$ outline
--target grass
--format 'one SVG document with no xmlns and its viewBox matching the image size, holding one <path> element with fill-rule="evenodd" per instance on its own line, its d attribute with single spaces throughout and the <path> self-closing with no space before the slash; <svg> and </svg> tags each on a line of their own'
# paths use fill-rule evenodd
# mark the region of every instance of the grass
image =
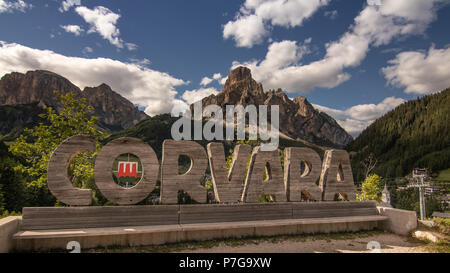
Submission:
<svg viewBox="0 0 450 273">
<path fill-rule="evenodd" d="M 429 242 L 428 243 L 424 248 L 426 250 L 433 253 L 450 253 L 450 242 L 447 238 L 446 240 L 441 240 L 441 241 L 437 243 Z"/>
<path fill-rule="evenodd" d="M 433 180 L 438 181 L 450 181 L 450 168 L 445 170 L 440 171 L 439 175 L 435 178 L 433 178 Z"/>
<path fill-rule="evenodd" d="M 305 242 L 308 240 L 316 241 L 317 240 L 323 240 L 330 242 L 333 240 L 345 240 L 363 238 L 383 233 L 383 231 L 374 230 L 376 231 L 366 231 L 350 233 L 340 233 L 320 234 L 310 235 L 312 234 L 274 236 L 235 238 L 220 239 L 205 241 L 194 241 L 178 243 L 174 243 L 157 246 L 129 247 L 113 247 L 98 248 L 84 251 L 88 253 L 165 253 L 189 250 L 203 249 L 207 249 L 220 246 L 226 246 L 237 247 L 247 245 L 258 245 L 262 243 L 279 243 L 287 241 L 294 242 Z"/>
<path fill-rule="evenodd" d="M 433 219 L 435 226 L 425 229 L 432 231 L 437 232 L 445 236 L 445 238 L 436 243 L 425 239 L 426 240 L 420 240 L 411 236 L 411 239 L 427 244 L 424 247 L 425 250 L 429 252 L 436 253 L 450 253 L 450 219 L 436 218 L 437 219 Z"/>
<path fill-rule="evenodd" d="M 435 223 L 437 227 L 436 227 L 438 231 L 439 232 L 447 236 L 450 236 L 450 219 L 438 218 L 437 218 L 433 220 Z"/>
</svg>

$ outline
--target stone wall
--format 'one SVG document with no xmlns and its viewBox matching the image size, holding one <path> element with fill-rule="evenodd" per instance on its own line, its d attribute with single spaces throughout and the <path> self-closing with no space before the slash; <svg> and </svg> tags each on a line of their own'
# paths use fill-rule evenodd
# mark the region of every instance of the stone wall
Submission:
<svg viewBox="0 0 450 273">
<path fill-rule="evenodd" d="M 13 237 L 13 235 L 19 231 L 20 226 L 22 218 L 21 216 L 11 216 L 1 219 L 0 220 L 0 253 L 7 253 L 15 247 L 14 241 L 12 237 Z"/>
</svg>

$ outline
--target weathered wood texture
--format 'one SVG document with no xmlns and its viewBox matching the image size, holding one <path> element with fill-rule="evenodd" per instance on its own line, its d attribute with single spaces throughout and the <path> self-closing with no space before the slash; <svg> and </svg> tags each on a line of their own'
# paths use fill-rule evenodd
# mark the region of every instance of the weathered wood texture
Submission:
<svg viewBox="0 0 450 273">
<path fill-rule="evenodd" d="M 322 163 L 320 158 L 316 151 L 309 148 L 297 147 L 293 147 L 284 149 L 284 181 L 289 201 L 301 201 L 301 197 L 302 191 L 307 193 L 316 201 L 322 200 L 322 192 L 320 188 L 315 182 L 320 178 Z M 301 163 L 304 162 L 305 170 L 301 174 Z"/>
<path fill-rule="evenodd" d="M 27 230 L 64 229 L 79 228 L 117 227 L 118 226 L 142 226 L 178 224 L 178 214 L 179 206 L 168 206 L 161 205 L 157 206 L 115 206 L 93 207 L 39 207 L 33 208 L 29 207 L 23 208 L 22 214 L 23 214 L 21 230 Z"/>
<path fill-rule="evenodd" d="M 346 217 L 361 216 L 378 215 L 375 202 L 296 202 L 284 202 L 282 203 L 248 204 L 227 204 L 205 205 L 184 205 L 180 206 L 180 224 L 205 223 L 268 220 L 291 219 L 326 218 L 337 217 Z"/>
<path fill-rule="evenodd" d="M 117 204 L 124 205 L 136 204 L 146 198 L 155 188 L 159 170 L 159 163 L 155 153 L 151 147 L 140 139 L 125 137 L 113 140 L 103 147 L 96 157 L 94 172 L 94 177 L 98 188 L 107 199 Z M 132 188 L 124 188 L 113 181 L 112 171 L 113 163 L 118 156 L 127 153 L 132 154 L 136 156 L 140 159 L 142 167 L 142 176 L 140 181 Z"/>
<path fill-rule="evenodd" d="M 293 214 L 292 218 L 297 219 L 322 218 L 337 217 L 360 216 L 379 215 L 376 206 L 376 202 L 299 202 L 297 203 L 292 203 L 292 208 Z"/>
<path fill-rule="evenodd" d="M 323 193 L 323 200 L 333 201 L 335 194 L 340 194 L 344 196 L 349 200 L 355 200 L 356 196 L 356 188 L 354 183 L 350 161 L 347 151 L 343 150 L 327 150 L 324 155 L 324 158 L 321 175 L 319 183 Z"/>
<path fill-rule="evenodd" d="M 67 175 L 68 174 L 67 170 L 71 160 L 79 153 L 89 151 L 94 152 L 96 147 L 96 143 L 93 137 L 82 135 L 76 135 L 67 139 L 55 149 L 50 158 L 47 170 L 47 182 L 50 192 L 60 201 L 68 205 L 87 205 L 91 204 L 92 198 L 92 191 L 89 189 L 80 189 L 73 186 Z"/>
<path fill-rule="evenodd" d="M 251 155 L 251 147 L 248 145 L 237 145 L 234 150 L 231 164 L 229 172 L 227 173 L 226 161 L 223 144 L 221 143 L 209 143 L 207 146 L 207 151 L 208 155 L 212 181 L 214 188 L 215 200 L 222 203 L 238 203 L 241 199 L 245 180 L 246 167 Z"/>
<path fill-rule="evenodd" d="M 184 141 L 164 140 L 163 145 L 162 172 L 161 197 L 161 204 L 174 204 L 178 203 L 178 191 L 182 190 L 189 194 L 190 197 L 196 201 L 205 204 L 207 195 L 206 190 L 200 183 L 201 178 L 205 175 L 206 167 L 207 169 L 208 159 L 205 150 L 201 145 L 193 141 Z M 191 161 L 191 165 L 189 169 L 186 173 L 179 175 L 179 164 L 178 162 L 181 154 L 189 157 Z"/>
<path fill-rule="evenodd" d="M 180 206 L 180 224 L 203 223 L 225 222 L 244 221 L 273 220 L 278 219 L 292 219 L 292 207 L 290 203 L 281 203 L 271 204 L 267 203 L 265 204 L 236 204 L 192 205 L 184 205 Z"/>
<path fill-rule="evenodd" d="M 98 207 L 54 207 L 24 208 L 21 230 L 47 230 L 133 226 L 146 226 L 211 223 L 258 221 L 292 219 L 310 219 L 342 217 L 371 216 L 379 215 L 374 202 L 285 202 L 283 203 L 249 204 L 181 205 L 130 206 Z"/>
<path fill-rule="evenodd" d="M 287 200 L 286 192 L 283 181 L 283 173 L 280 158 L 280 150 L 270 151 L 261 151 L 259 146 L 254 148 L 247 173 L 244 191 L 241 200 L 248 203 L 259 203 L 259 195 L 266 194 L 273 196 L 276 202 L 286 202 Z M 266 169 L 268 174 L 265 180 L 263 179 Z"/>
</svg>

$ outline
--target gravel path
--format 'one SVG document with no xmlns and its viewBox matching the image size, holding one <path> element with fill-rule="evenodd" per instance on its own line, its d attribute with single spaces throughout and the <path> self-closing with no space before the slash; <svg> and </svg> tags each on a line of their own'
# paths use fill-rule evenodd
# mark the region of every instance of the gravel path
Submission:
<svg viewBox="0 0 450 273">
<path fill-rule="evenodd" d="M 223 244 L 210 248 L 199 248 L 192 250 L 183 250 L 179 253 L 267 253 L 344 253 L 368 253 L 373 251 L 367 249 L 368 243 L 372 241 L 379 242 L 381 247 L 381 253 L 426 253 L 423 243 L 413 242 L 406 237 L 399 236 L 394 234 L 385 233 L 372 235 L 363 238 L 347 239 L 321 239 L 317 240 L 307 238 L 303 241 L 289 240 L 289 239 L 279 242 L 274 243 L 268 242 L 251 243 L 241 246 L 230 246 Z"/>
</svg>

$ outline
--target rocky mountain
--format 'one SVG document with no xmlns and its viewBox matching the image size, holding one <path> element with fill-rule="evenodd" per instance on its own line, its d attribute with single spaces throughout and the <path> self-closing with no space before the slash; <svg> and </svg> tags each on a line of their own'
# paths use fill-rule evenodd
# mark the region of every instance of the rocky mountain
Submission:
<svg viewBox="0 0 450 273">
<path fill-rule="evenodd" d="M 279 105 L 280 115 L 280 132 L 289 137 L 298 140 L 303 140 L 320 145 L 329 146 L 342 147 L 354 139 L 332 118 L 324 113 L 317 110 L 309 103 L 305 97 L 299 96 L 291 100 L 281 89 L 264 92 L 262 84 L 255 81 L 252 77 L 250 69 L 243 67 L 239 67 L 234 69 L 229 73 L 228 78 L 221 92 L 216 95 L 211 95 L 202 99 L 203 108 L 211 104 L 220 105 L 225 112 L 226 105 L 243 105 L 244 107 L 251 104 L 258 105 Z"/>
<path fill-rule="evenodd" d="M 145 113 L 141 111 L 129 101 L 114 91 L 107 84 L 102 84 L 97 87 L 87 87 L 83 90 L 74 85 L 67 79 L 59 75 L 49 71 L 38 70 L 36 71 L 30 71 L 25 74 L 14 72 L 3 76 L 0 81 L 0 106 L 5 105 L 12 105 L 37 104 L 39 106 L 51 106 L 58 110 L 62 107 L 58 99 L 54 94 L 55 89 L 62 94 L 70 92 L 76 93 L 81 97 L 86 98 L 88 104 L 94 107 L 94 113 L 99 119 L 99 126 L 110 131 L 117 131 L 131 127 L 140 121 L 149 117 Z"/>
</svg>

